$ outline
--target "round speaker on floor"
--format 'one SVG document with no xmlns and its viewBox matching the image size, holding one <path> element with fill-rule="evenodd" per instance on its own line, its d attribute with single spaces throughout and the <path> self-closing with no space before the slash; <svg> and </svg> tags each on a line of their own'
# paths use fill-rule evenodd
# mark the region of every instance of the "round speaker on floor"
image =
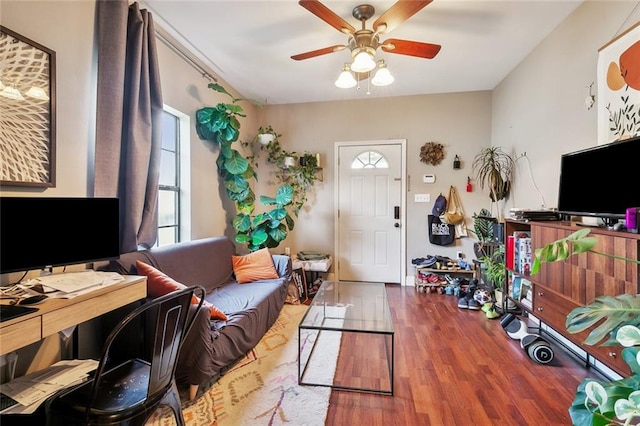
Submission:
<svg viewBox="0 0 640 426">
<path fill-rule="evenodd" d="M 537 363 L 544 364 L 551 362 L 554 357 L 554 352 L 548 342 L 538 335 L 530 334 L 521 339 L 521 345 L 529 357 Z"/>
</svg>

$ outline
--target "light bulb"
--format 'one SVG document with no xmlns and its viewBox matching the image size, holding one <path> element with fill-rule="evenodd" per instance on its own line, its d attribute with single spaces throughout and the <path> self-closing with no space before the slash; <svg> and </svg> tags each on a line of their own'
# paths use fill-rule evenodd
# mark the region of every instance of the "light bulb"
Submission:
<svg viewBox="0 0 640 426">
<path fill-rule="evenodd" d="M 371 82 L 374 86 L 385 86 L 389 85 L 394 82 L 394 77 L 392 76 L 385 63 L 382 59 L 379 63 L 379 68 L 376 72 Z"/>
<path fill-rule="evenodd" d="M 345 64 L 338 78 L 335 82 L 335 85 L 340 88 L 350 88 L 354 87 L 357 83 L 355 79 L 349 70 L 349 64 Z"/>
<path fill-rule="evenodd" d="M 376 63 L 373 59 L 373 54 L 363 48 L 357 52 L 353 58 L 353 61 L 351 65 L 351 70 L 355 72 L 367 72 L 372 70 L 376 67 Z"/>
</svg>

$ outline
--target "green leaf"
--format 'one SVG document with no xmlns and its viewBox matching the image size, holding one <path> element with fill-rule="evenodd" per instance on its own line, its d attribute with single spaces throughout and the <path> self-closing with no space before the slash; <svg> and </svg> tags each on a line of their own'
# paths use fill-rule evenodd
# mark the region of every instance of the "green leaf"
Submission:
<svg viewBox="0 0 640 426">
<path fill-rule="evenodd" d="M 277 221 L 278 223 L 288 215 L 288 213 L 286 209 L 282 208 L 278 208 L 271 210 L 269 213 L 270 218 L 273 220 Z"/>
<path fill-rule="evenodd" d="M 623 294 L 614 297 L 610 296 L 602 296 L 598 297 L 591 303 L 585 306 L 576 308 L 568 314 L 565 325 L 568 332 L 573 334 L 582 332 L 598 324 L 598 326 L 590 332 L 584 343 L 588 345 L 595 345 L 607 336 L 611 332 L 624 325 L 633 325 L 638 326 L 640 321 L 640 297 L 636 295 Z"/>
<path fill-rule="evenodd" d="M 240 175 L 234 175 L 230 174 L 224 183 L 226 189 L 235 192 L 240 192 L 245 190 L 249 188 L 249 182 Z"/>
<path fill-rule="evenodd" d="M 260 228 L 255 230 L 254 231 L 251 236 L 251 240 L 253 245 L 256 246 L 260 246 L 267 240 L 268 236 L 267 232 L 263 229 Z"/>
<path fill-rule="evenodd" d="M 287 230 L 284 224 L 280 224 L 280 225 L 274 228 L 273 228 L 269 231 L 269 235 L 274 241 L 278 242 L 282 241 L 286 238 L 287 234 Z"/>
<path fill-rule="evenodd" d="M 250 216 L 242 213 L 240 213 L 234 217 L 232 221 L 233 227 L 236 231 L 243 232 L 244 232 L 248 231 L 251 227 L 251 221 Z"/>
<path fill-rule="evenodd" d="M 277 189 L 276 196 L 277 205 L 278 204 L 285 206 L 291 203 L 293 196 L 293 189 L 291 185 L 286 184 L 281 186 Z"/>
<path fill-rule="evenodd" d="M 630 347 L 640 345 L 640 330 L 636 326 L 630 325 L 625 325 L 619 328 L 616 335 L 616 339 L 623 347 Z"/>
<path fill-rule="evenodd" d="M 275 198 L 268 196 L 261 195 L 259 198 L 260 202 L 264 205 L 273 205 L 277 204 L 277 202 Z"/>
<path fill-rule="evenodd" d="M 244 173 L 247 169 L 249 165 L 248 161 L 244 158 L 235 150 L 233 150 L 233 155 L 225 161 L 225 169 L 230 173 L 236 175 L 240 175 Z"/>
</svg>

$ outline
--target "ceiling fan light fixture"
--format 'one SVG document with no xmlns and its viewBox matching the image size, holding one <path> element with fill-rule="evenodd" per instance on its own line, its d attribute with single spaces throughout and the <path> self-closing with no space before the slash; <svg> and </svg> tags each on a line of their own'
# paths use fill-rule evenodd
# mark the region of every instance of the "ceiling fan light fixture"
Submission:
<svg viewBox="0 0 640 426">
<path fill-rule="evenodd" d="M 368 72 L 372 70 L 376 67 L 376 63 L 373 58 L 376 52 L 372 50 L 374 49 L 364 47 L 354 49 L 352 53 L 353 61 L 351 65 L 351 70 L 359 73 L 364 72 Z"/>
<path fill-rule="evenodd" d="M 339 88 L 351 88 L 355 86 L 357 82 L 353 76 L 350 71 L 349 64 L 345 63 L 340 74 L 338 78 L 335 82 L 335 85 Z"/>
<path fill-rule="evenodd" d="M 385 86 L 389 85 L 393 83 L 395 79 L 390 72 L 384 60 L 380 60 L 378 63 L 378 69 L 375 74 L 371 81 L 374 86 Z"/>
</svg>

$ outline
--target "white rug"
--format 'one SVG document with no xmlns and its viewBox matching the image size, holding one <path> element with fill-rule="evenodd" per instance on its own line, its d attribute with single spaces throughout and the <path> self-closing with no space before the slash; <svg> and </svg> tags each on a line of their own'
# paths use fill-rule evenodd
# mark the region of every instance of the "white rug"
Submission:
<svg viewBox="0 0 640 426">
<path fill-rule="evenodd" d="M 202 395 L 192 402 L 183 402 L 183 414 L 187 425 L 194 426 L 286 425 L 307 426 L 324 425 L 329 402 L 330 389 L 324 386 L 298 386 L 298 324 L 308 307 L 304 305 L 285 305 L 276 322 L 254 349 Z M 334 373 L 340 345 L 341 334 L 336 332 L 322 332 L 312 360 L 305 380 L 320 383 L 331 383 Z M 157 411 L 147 424 L 167 426 L 175 423 L 169 412 L 164 409 Z M 309 350 L 318 333 L 312 332 L 302 336 L 304 350 Z"/>
</svg>

